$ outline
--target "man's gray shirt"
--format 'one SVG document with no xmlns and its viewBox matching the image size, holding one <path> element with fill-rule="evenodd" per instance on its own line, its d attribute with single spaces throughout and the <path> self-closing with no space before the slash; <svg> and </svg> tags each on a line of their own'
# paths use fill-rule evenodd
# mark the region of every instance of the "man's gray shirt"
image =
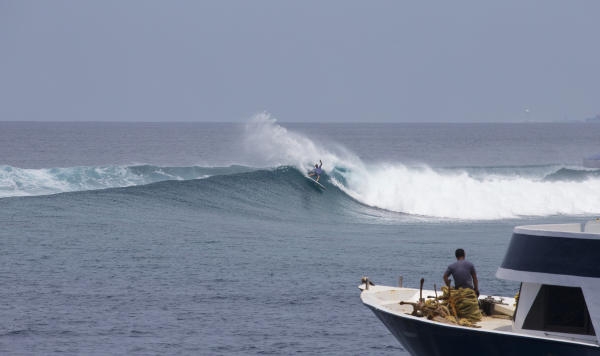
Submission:
<svg viewBox="0 0 600 356">
<path fill-rule="evenodd" d="M 475 269 L 474 265 L 470 262 L 466 260 L 460 260 L 450 265 L 449 265 L 445 273 L 447 275 L 452 275 L 454 279 L 455 288 L 469 288 L 474 289 L 472 277 L 472 273 L 475 273 Z"/>
</svg>

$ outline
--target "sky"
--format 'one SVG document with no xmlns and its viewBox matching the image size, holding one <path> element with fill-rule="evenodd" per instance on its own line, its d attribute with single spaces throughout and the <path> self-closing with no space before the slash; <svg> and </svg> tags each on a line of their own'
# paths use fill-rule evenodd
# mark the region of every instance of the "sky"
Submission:
<svg viewBox="0 0 600 356">
<path fill-rule="evenodd" d="M 0 121 L 177 121 L 242 122 L 260 112 L 268 112 L 280 122 L 470 122 L 577 121 L 600 114 L 600 55 L 598 18 L 600 1 L 530 1 L 526 0 L 488 1 L 322 1 L 238 0 L 193 1 L 115 0 L 0 1 Z"/>
</svg>

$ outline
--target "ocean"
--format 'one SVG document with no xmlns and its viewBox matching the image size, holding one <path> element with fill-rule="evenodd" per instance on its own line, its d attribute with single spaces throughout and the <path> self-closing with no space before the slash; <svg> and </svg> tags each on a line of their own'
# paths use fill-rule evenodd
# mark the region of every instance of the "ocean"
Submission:
<svg viewBox="0 0 600 356">
<path fill-rule="evenodd" d="M 514 296 L 519 285 L 495 277 L 515 225 L 589 220 L 600 216 L 600 171 L 582 167 L 582 158 L 600 153 L 600 124 L 586 123 L 444 124 L 371 124 L 279 123 L 267 114 L 259 114 L 243 123 L 138 123 L 0 122 L 0 284 L 0 353 L 14 355 L 291 355 L 408 355 L 381 322 L 360 302 L 358 286 L 363 275 L 378 284 L 396 285 L 401 275 L 405 286 L 417 287 L 422 276 L 428 289 L 443 284 L 442 275 L 456 248 L 462 247 L 477 269 L 481 293 Z M 308 181 L 304 174 L 319 160 L 323 161 L 325 191 Z"/>
</svg>

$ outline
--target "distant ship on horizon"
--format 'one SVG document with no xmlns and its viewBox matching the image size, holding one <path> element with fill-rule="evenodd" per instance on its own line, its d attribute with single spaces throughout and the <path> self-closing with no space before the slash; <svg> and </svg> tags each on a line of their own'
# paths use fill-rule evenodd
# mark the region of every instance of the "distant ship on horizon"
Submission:
<svg viewBox="0 0 600 356">
<path fill-rule="evenodd" d="M 600 114 L 597 114 L 596 116 L 588 118 L 585 119 L 585 122 L 587 122 L 600 123 Z"/>
</svg>

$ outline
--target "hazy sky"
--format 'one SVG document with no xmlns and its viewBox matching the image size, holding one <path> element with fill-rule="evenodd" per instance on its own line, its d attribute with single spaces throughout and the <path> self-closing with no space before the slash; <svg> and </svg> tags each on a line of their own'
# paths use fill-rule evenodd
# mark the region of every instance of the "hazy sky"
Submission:
<svg viewBox="0 0 600 356">
<path fill-rule="evenodd" d="M 581 120 L 600 113 L 600 1 L 304 1 L 222 1 L 59 1 L 0 1 L 0 120 L 5 121 L 244 121 L 256 112 L 269 111 L 281 122 L 327 121 L 344 122 L 488 122 Z"/>
</svg>

